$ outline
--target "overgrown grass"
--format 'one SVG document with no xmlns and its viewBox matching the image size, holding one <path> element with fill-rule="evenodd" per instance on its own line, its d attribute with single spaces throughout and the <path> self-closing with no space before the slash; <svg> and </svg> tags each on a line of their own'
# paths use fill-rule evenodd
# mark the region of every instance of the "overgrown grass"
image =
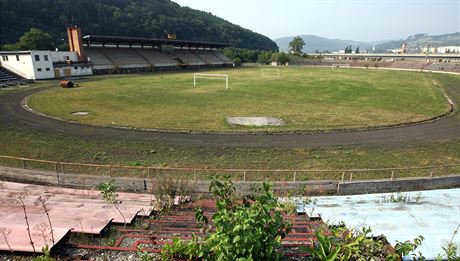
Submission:
<svg viewBox="0 0 460 261">
<path fill-rule="evenodd" d="M 24 130 L 11 129 L 0 127 L 0 154 L 5 155 L 70 162 L 105 164 L 115 164 L 133 166 L 186 167 L 215 168 L 301 169 L 343 169 L 389 167 L 421 166 L 460 163 L 460 140 L 430 141 L 407 144 L 402 143 L 396 147 L 379 145 L 347 146 L 337 146 L 318 148 L 301 147 L 293 148 L 273 148 L 211 147 L 184 145 L 171 145 L 156 143 L 145 143 L 124 141 L 108 142 L 89 139 L 79 139 L 58 135 L 51 135 L 40 133 L 34 133 Z M 247 173 L 247 180 L 259 180 L 264 177 L 291 180 L 293 173 Z M 297 179 L 316 179 L 331 178 L 332 174 L 318 173 L 309 174 L 297 173 Z M 389 172 L 365 172 L 360 174 L 354 173 L 354 178 L 389 177 Z M 119 170 L 113 170 L 114 175 L 122 175 L 145 176 L 146 172 L 133 171 L 129 173 Z M 405 172 L 404 176 L 429 175 L 429 170 Z M 7 160 L 0 160 L 1 165 L 21 167 L 21 162 Z M 85 172 L 90 173 L 90 169 L 72 169 L 66 166 L 66 172 Z M 36 165 L 32 166 L 53 171 L 54 166 L 48 165 Z M 210 176 L 212 172 L 198 174 L 199 178 Z M 106 175 L 107 169 L 101 169 L 95 174 Z M 235 177 L 242 178 L 243 173 L 234 173 Z M 340 178 L 341 173 L 335 173 L 333 178 Z M 182 173 L 190 177 L 194 173 Z"/>
<path fill-rule="evenodd" d="M 225 82 L 217 80 L 198 79 L 198 87 L 193 88 L 193 77 L 191 72 L 127 75 L 116 75 L 108 77 L 96 77 L 80 83 L 81 88 L 71 89 L 54 88 L 46 92 L 35 94 L 29 100 L 28 105 L 39 111 L 65 119 L 93 125 L 131 127 L 188 131 L 235 131 L 239 132 L 264 131 L 311 131 L 388 125 L 425 120 L 444 113 L 448 110 L 448 106 L 441 92 L 433 82 L 431 74 L 412 72 L 364 70 L 360 69 L 348 70 L 333 70 L 322 68 L 290 67 L 281 69 L 281 78 L 261 76 L 261 67 L 216 71 L 212 72 L 228 74 L 230 81 L 230 91 L 225 91 Z M 228 116 L 272 116 L 282 118 L 287 124 L 281 127 L 263 127 L 259 128 L 231 126 L 225 122 Z M 85 116 L 75 116 L 74 112 L 90 112 Z"/>
</svg>

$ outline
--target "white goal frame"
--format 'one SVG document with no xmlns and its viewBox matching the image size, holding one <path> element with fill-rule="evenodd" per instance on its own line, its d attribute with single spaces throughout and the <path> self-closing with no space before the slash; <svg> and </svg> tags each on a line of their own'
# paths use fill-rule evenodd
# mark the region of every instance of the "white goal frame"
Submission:
<svg viewBox="0 0 460 261">
<path fill-rule="evenodd" d="M 276 72 L 276 77 L 280 77 L 280 70 L 278 69 L 261 69 L 261 75 L 264 76 L 268 74 L 265 74 L 265 72 Z M 270 76 L 275 75 L 273 74 L 268 75 Z"/>
<path fill-rule="evenodd" d="M 350 64 L 332 64 L 331 69 L 340 68 L 345 68 L 349 69 L 351 68 Z"/>
<path fill-rule="evenodd" d="M 228 75 L 224 74 L 210 74 L 198 73 L 194 73 L 194 87 L 198 86 L 197 85 L 197 79 L 225 79 L 226 85 L 226 90 L 230 89 L 229 88 L 229 80 Z"/>
</svg>

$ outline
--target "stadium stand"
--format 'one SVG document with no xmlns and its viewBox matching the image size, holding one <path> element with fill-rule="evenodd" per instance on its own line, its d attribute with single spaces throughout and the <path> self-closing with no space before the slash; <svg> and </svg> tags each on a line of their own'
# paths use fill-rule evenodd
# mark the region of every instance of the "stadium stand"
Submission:
<svg viewBox="0 0 460 261">
<path fill-rule="evenodd" d="M 426 67 L 425 66 L 425 70 L 434 71 L 442 71 L 451 72 L 460 73 L 460 64 L 458 63 L 449 63 L 435 62 Z"/>
<path fill-rule="evenodd" d="M 166 68 L 167 67 L 176 67 L 181 64 L 180 62 L 170 57 L 168 54 L 160 52 L 159 50 L 151 49 L 133 49 L 135 52 L 148 61 L 148 63 L 156 67 Z"/>
<path fill-rule="evenodd" d="M 353 63 L 352 61 L 351 66 L 356 67 L 375 67 L 373 68 L 382 67 L 391 67 L 393 63 L 392 61 L 367 61 L 357 60 L 353 60 Z"/>
<path fill-rule="evenodd" d="M 106 36 L 88 35 L 83 38 L 84 44 L 84 50 L 91 63 L 94 74 L 115 73 L 124 73 L 159 70 L 175 70 L 183 68 L 192 68 L 219 67 L 232 66 L 233 62 L 217 50 L 231 45 L 228 44 L 207 42 L 187 41 L 168 39 L 144 38 L 113 36 Z"/>
<path fill-rule="evenodd" d="M 233 61 L 224 55 L 220 52 L 216 50 L 213 50 L 212 53 L 217 57 L 225 63 L 223 64 L 233 64 Z"/>
<path fill-rule="evenodd" d="M 431 64 L 431 62 L 410 61 L 394 61 L 392 65 L 391 64 L 391 68 L 410 69 L 423 70 L 423 69 Z"/>
<path fill-rule="evenodd" d="M 197 52 L 191 51 L 178 50 L 174 52 L 174 55 L 179 59 L 186 65 L 190 67 L 196 67 L 205 66 L 207 63 L 199 57 L 196 53 Z"/>
<path fill-rule="evenodd" d="M 202 60 L 206 62 L 206 64 L 213 65 L 221 65 L 225 62 L 213 54 L 215 53 L 211 51 L 207 51 L 201 50 L 197 52 L 197 56 L 201 58 Z"/>
<path fill-rule="evenodd" d="M 150 65 L 148 62 L 131 49 L 129 48 L 100 48 L 99 51 L 112 60 L 118 68 L 138 68 L 149 67 Z"/>
<path fill-rule="evenodd" d="M 113 68 L 114 66 L 114 62 L 112 61 L 102 53 L 99 50 L 99 48 L 86 48 L 85 51 L 95 70 L 96 69 L 106 69 Z"/>
<path fill-rule="evenodd" d="M 2 67 L 0 67 L 0 88 L 3 88 L 15 86 L 22 86 L 22 85 L 26 86 L 28 82 L 28 81 L 17 75 L 9 71 Z"/>
</svg>

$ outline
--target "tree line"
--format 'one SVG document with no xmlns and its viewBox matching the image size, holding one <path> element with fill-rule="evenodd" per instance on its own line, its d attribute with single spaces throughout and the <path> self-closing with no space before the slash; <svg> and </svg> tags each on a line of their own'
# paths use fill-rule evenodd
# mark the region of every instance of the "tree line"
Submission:
<svg viewBox="0 0 460 261">
<path fill-rule="evenodd" d="M 64 45 L 67 41 L 66 26 L 79 25 L 85 34 L 162 38 L 169 33 L 177 34 L 179 40 L 191 40 L 229 43 L 238 48 L 244 48 L 268 51 L 277 51 L 278 47 L 272 40 L 267 37 L 236 25 L 209 13 L 181 6 L 169 0 L 80 0 L 76 1 L 60 0 L 0 0 L 0 45 L 17 43 L 21 35 L 33 28 L 37 28 L 50 35 L 52 46 L 57 47 Z"/>
</svg>

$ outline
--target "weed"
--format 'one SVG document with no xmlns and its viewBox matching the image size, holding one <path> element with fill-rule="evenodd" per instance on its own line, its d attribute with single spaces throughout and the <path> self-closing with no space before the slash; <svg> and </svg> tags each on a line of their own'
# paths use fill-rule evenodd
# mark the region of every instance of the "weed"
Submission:
<svg viewBox="0 0 460 261">
<path fill-rule="evenodd" d="M 36 261 L 53 261 L 56 259 L 52 258 L 49 248 L 46 244 L 42 249 L 42 255 L 35 257 L 31 260 Z"/>
<path fill-rule="evenodd" d="M 11 193 L 10 195 L 14 200 L 20 204 L 23 210 L 24 217 L 26 224 L 26 228 L 29 239 L 29 243 L 32 247 L 34 253 L 36 252 L 33 240 L 32 240 L 30 224 L 29 225 L 28 217 L 24 200 L 26 196 L 26 194 L 24 193 Z"/>
<path fill-rule="evenodd" d="M 50 195 L 48 194 L 46 194 L 43 196 L 38 197 L 36 201 L 33 203 L 36 205 L 40 205 L 43 209 L 47 217 L 49 229 L 50 229 L 51 241 L 52 245 L 56 244 L 55 243 L 53 226 L 52 225 L 51 219 L 49 215 L 49 210 L 48 205 L 47 203 L 50 197 Z"/>
<path fill-rule="evenodd" d="M 156 179 L 152 179 L 152 195 L 155 196 L 155 200 L 152 201 L 152 205 L 159 209 L 162 214 L 170 210 L 173 206 L 176 200 L 181 201 L 191 196 L 192 190 L 190 182 L 183 180 L 179 179 L 175 179 L 167 177 L 164 177 Z"/>
<path fill-rule="evenodd" d="M 5 227 L 0 227 L 0 232 L 2 235 L 7 245 L 9 250 L 12 252 L 13 252 L 13 249 L 12 249 L 10 244 L 8 240 L 8 235 L 11 234 L 11 229 L 9 229 Z"/>
<path fill-rule="evenodd" d="M 124 228 L 126 228 L 127 221 L 124 215 L 120 209 L 120 205 L 122 201 L 118 199 L 117 188 L 114 184 L 115 180 L 111 180 L 110 182 L 102 183 L 98 185 L 99 191 L 100 189 L 101 196 L 105 201 L 113 205 L 122 217 L 124 222 Z"/>
<path fill-rule="evenodd" d="M 382 196 L 381 203 L 414 203 L 419 204 L 422 198 L 422 196 L 421 192 L 419 192 L 413 197 L 408 193 L 403 193 L 399 192 L 395 194 L 391 194 L 390 196 Z"/>
</svg>

